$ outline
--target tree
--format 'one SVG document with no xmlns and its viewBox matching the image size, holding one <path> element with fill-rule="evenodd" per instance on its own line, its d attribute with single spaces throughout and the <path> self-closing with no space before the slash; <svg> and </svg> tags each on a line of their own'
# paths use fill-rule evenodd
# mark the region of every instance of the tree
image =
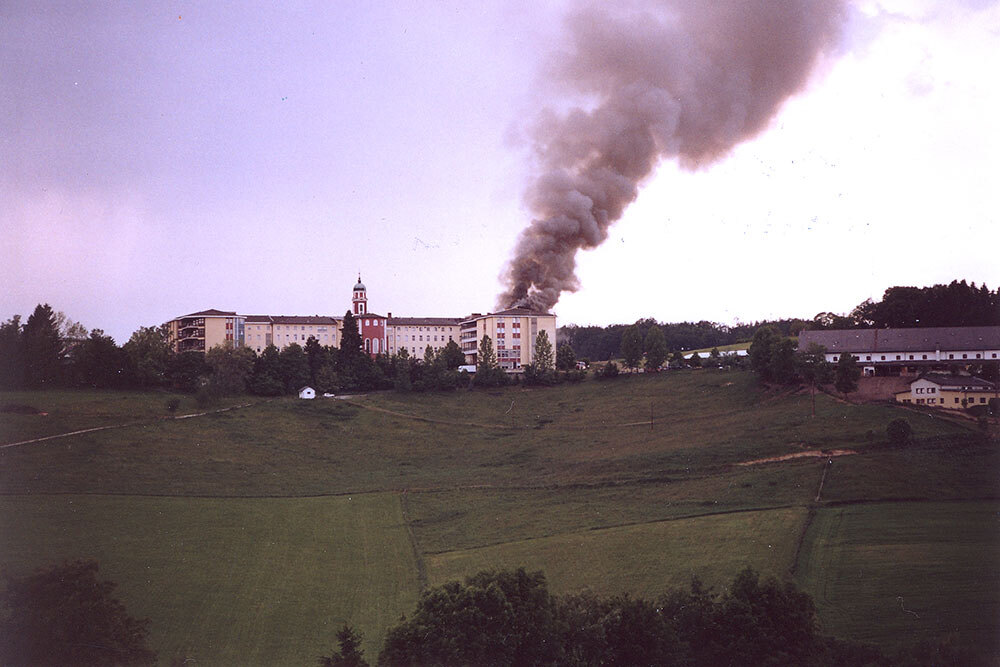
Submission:
<svg viewBox="0 0 1000 667">
<path fill-rule="evenodd" d="M 144 388 L 162 387 L 168 383 L 167 375 L 173 354 L 169 342 L 169 328 L 166 324 L 158 327 L 141 327 L 133 333 L 123 347 L 125 353 L 129 361 L 131 376 L 137 385 Z"/>
<path fill-rule="evenodd" d="M 534 357 L 532 361 L 532 365 L 539 376 L 550 372 L 554 367 L 553 348 L 546 331 L 540 330 L 536 337 L 534 348 Z"/>
<path fill-rule="evenodd" d="M 829 382 L 832 377 L 832 370 L 830 364 L 826 360 L 826 348 L 813 342 L 807 350 L 799 352 L 796 358 L 796 362 L 798 373 L 810 387 L 811 401 L 811 414 L 815 417 L 815 395 L 818 387 Z"/>
<path fill-rule="evenodd" d="M 327 361 L 327 356 L 323 347 L 315 337 L 310 335 L 307 340 L 304 350 L 306 355 L 309 369 L 309 384 L 315 388 L 317 384 L 317 377 L 320 370 Z"/>
<path fill-rule="evenodd" d="M 207 380 L 210 369 L 205 363 L 205 354 L 198 351 L 187 351 L 173 356 L 168 371 L 168 377 L 176 390 L 191 393 L 196 391 L 203 381 Z"/>
<path fill-rule="evenodd" d="M 451 582 L 431 589 L 422 594 L 412 618 L 389 630 L 378 663 L 384 665 L 441 664 L 490 665 L 522 665 L 553 664 L 559 656 L 561 644 L 557 640 L 556 603 L 548 591 L 544 575 L 540 572 L 528 573 L 523 568 L 515 571 L 481 572 L 461 582 Z"/>
<path fill-rule="evenodd" d="M 777 342 L 780 337 L 772 326 L 759 327 L 755 332 L 748 352 L 751 368 L 765 381 L 772 381 L 770 365 L 771 361 L 772 348 Z"/>
<path fill-rule="evenodd" d="M 47 388 L 60 385 L 62 378 L 63 347 L 56 324 L 56 318 L 49 304 L 39 305 L 28 319 L 22 331 L 25 377 L 26 384 L 32 388 Z"/>
<path fill-rule="evenodd" d="M 323 667 L 368 667 L 368 663 L 363 656 L 363 652 L 359 647 L 363 636 L 345 623 L 337 635 L 339 651 L 328 657 L 320 657 L 319 664 Z"/>
<path fill-rule="evenodd" d="M 496 386 L 502 382 L 499 376 L 504 374 L 502 370 L 498 367 L 492 341 L 488 335 L 484 334 L 480 342 L 477 363 L 476 374 L 474 380 L 476 386 Z"/>
<path fill-rule="evenodd" d="M 74 385 L 101 388 L 119 387 L 126 383 L 128 376 L 128 360 L 126 355 L 110 336 L 106 336 L 102 330 L 94 328 L 89 337 L 77 343 L 72 349 L 70 355 L 72 381 Z"/>
<path fill-rule="evenodd" d="M 615 362 L 609 361 L 603 366 L 597 374 L 597 379 L 612 379 L 618 377 L 619 373 L 619 367 Z"/>
<path fill-rule="evenodd" d="M 205 354 L 205 362 L 211 370 L 210 383 L 214 392 L 220 395 L 241 395 L 246 392 L 248 382 L 253 375 L 256 356 L 252 349 L 245 347 L 235 348 L 230 340 L 222 344 L 214 346 Z"/>
<path fill-rule="evenodd" d="M 559 370 L 566 371 L 575 369 L 576 365 L 576 358 L 572 347 L 568 343 L 564 343 L 558 346 L 556 356 L 556 366 Z"/>
<path fill-rule="evenodd" d="M 363 354 L 362 345 L 362 339 L 358 329 L 357 320 L 349 309 L 345 314 L 343 321 L 341 342 L 340 343 L 341 356 L 345 362 L 348 362 L 357 356 Z"/>
<path fill-rule="evenodd" d="M 906 419 L 902 418 L 896 418 L 887 425 L 886 431 L 889 442 L 895 445 L 903 445 L 910 442 L 912 435 L 912 427 Z"/>
<path fill-rule="evenodd" d="M 662 330 L 659 326 L 653 326 L 649 330 L 646 336 L 645 343 L 645 357 L 646 355 L 645 367 L 647 371 L 658 371 L 666 360 L 667 352 L 666 344 Z"/>
<path fill-rule="evenodd" d="M 285 393 L 293 393 L 310 382 L 310 372 L 308 360 L 304 351 L 298 344 L 293 343 L 284 347 L 279 354 L 279 372 Z"/>
<path fill-rule="evenodd" d="M 849 353 L 845 353 L 840 355 L 835 368 L 834 384 L 836 389 L 843 394 L 847 394 L 857 390 L 859 379 L 861 376 L 861 369 L 858 364 L 858 359 Z"/>
<path fill-rule="evenodd" d="M 5 589 L 0 594 L 3 611 L 0 616 L 0 661 L 4 664 L 33 665 L 155 665 L 156 655 L 147 645 L 149 619 L 134 619 L 114 595 L 115 583 L 97 579 L 98 565 L 92 561 L 77 561 L 40 569 L 22 579 L 7 578 Z"/>
<path fill-rule="evenodd" d="M 642 357 L 642 341 L 638 327 L 634 325 L 626 329 L 622 337 L 621 350 L 621 354 L 627 367 L 634 370 L 638 367 Z"/>
<path fill-rule="evenodd" d="M 254 362 L 254 369 L 248 383 L 248 389 L 253 394 L 263 396 L 277 396 L 283 393 L 284 389 L 281 376 L 281 367 L 280 354 L 276 346 L 268 344 Z"/>
<path fill-rule="evenodd" d="M 398 391 L 406 392 L 412 390 L 411 373 L 411 362 L 409 354 L 405 347 L 401 347 L 399 351 L 393 358 L 393 380 L 394 388 Z"/>
<path fill-rule="evenodd" d="M 450 340 L 442 350 L 442 356 L 445 366 L 449 370 L 456 370 L 461 366 L 465 364 L 465 355 L 455 341 Z"/>
<path fill-rule="evenodd" d="M 0 325 L 0 388 L 9 389 L 16 389 L 22 386 L 24 379 L 24 354 L 22 328 L 19 315 L 15 315 L 9 320 Z"/>
<path fill-rule="evenodd" d="M 780 384 L 791 384 L 797 380 L 796 345 L 791 338 L 779 338 L 771 348 L 771 353 L 768 367 L 770 376 L 773 381 Z"/>
</svg>

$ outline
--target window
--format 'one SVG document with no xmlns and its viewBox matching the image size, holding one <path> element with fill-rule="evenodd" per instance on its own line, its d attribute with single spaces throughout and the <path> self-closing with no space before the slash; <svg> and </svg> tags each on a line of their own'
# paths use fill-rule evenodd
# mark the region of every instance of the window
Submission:
<svg viewBox="0 0 1000 667">
<path fill-rule="evenodd" d="M 925 403 L 925 399 L 916 399 L 916 403 L 919 404 L 923 404 Z"/>
<path fill-rule="evenodd" d="M 923 387 L 919 387 L 915 389 L 915 393 L 920 394 L 924 393 L 924 389 Z"/>
<path fill-rule="evenodd" d="M 954 354 L 949 354 L 949 359 L 954 359 Z"/>
<path fill-rule="evenodd" d="M 967 354 L 962 354 L 962 358 L 965 359 L 967 359 Z"/>
<path fill-rule="evenodd" d="M 981 357 L 981 356 L 978 352 L 975 357 L 976 359 L 980 359 Z"/>
<path fill-rule="evenodd" d="M 881 355 L 881 360 L 885 360 L 886 359 L 885 355 Z"/>
<path fill-rule="evenodd" d="M 837 356 L 833 356 L 832 360 L 835 362 L 838 361 L 838 357 Z"/>
<path fill-rule="evenodd" d="M 954 398 L 954 403 L 956 403 L 956 404 L 960 402 L 960 399 L 957 397 Z"/>
<path fill-rule="evenodd" d="M 985 403 L 987 402 L 985 397 L 980 397 L 980 404 Z"/>
<path fill-rule="evenodd" d="M 867 355 L 866 358 L 867 361 L 871 361 L 871 355 Z"/>
<path fill-rule="evenodd" d="M 922 359 L 926 360 L 928 358 L 926 354 L 923 354 L 922 357 Z"/>
<path fill-rule="evenodd" d="M 914 355 L 909 355 L 909 360 L 914 360 Z"/>
</svg>

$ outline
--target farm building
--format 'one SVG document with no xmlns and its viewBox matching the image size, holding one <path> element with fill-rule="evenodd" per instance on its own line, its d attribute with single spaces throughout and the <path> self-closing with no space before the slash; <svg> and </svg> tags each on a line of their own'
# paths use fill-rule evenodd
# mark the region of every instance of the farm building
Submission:
<svg viewBox="0 0 1000 667">
<path fill-rule="evenodd" d="M 836 363 L 842 355 L 850 353 L 857 358 L 866 375 L 915 375 L 932 371 L 953 371 L 955 367 L 968 369 L 972 365 L 1000 363 L 1000 326 L 982 326 L 978 327 L 949 327 L 890 329 L 815 330 L 800 332 L 798 340 L 799 349 L 804 350 L 814 343 L 825 347 L 827 362 Z"/>
<path fill-rule="evenodd" d="M 301 399 L 315 399 L 315 390 L 311 387 L 305 386 L 300 388 L 298 392 L 298 397 Z"/>
<path fill-rule="evenodd" d="M 970 376 L 939 373 L 927 373 L 912 381 L 907 391 L 895 393 L 896 402 L 936 406 L 951 409 L 961 409 L 975 405 L 986 405 L 991 398 L 997 397 L 997 385 L 982 379 Z"/>
</svg>

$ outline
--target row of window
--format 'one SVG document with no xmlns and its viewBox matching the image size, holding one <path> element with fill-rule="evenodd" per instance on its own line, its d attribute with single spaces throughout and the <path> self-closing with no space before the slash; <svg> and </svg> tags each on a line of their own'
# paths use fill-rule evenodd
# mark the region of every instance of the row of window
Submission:
<svg viewBox="0 0 1000 667">
<path fill-rule="evenodd" d="M 925 393 L 925 387 L 915 387 L 915 393 L 920 394 Z M 931 394 L 936 393 L 936 389 L 937 388 L 933 387 L 926 388 L 926 393 Z"/>
<path fill-rule="evenodd" d="M 935 405 L 940 403 L 942 406 L 945 402 L 944 398 L 939 399 L 935 398 L 917 398 L 914 403 L 918 404 Z M 971 397 L 966 400 L 966 405 L 971 405 L 976 403 L 976 397 Z M 978 404 L 987 404 L 987 397 L 979 397 Z M 954 404 L 961 404 L 961 399 L 958 397 L 954 397 Z M 904 399 L 903 403 L 911 403 L 910 399 Z"/>
<path fill-rule="evenodd" d="M 948 360 L 955 360 L 955 354 L 953 353 L 948 353 Z M 991 354 L 991 359 L 997 359 L 999 355 L 995 352 Z M 970 359 L 967 353 L 961 354 L 961 359 Z M 976 353 L 974 359 L 982 359 L 982 353 Z M 928 354 L 921 354 L 921 360 L 928 360 Z M 865 355 L 865 361 L 872 361 L 872 355 Z M 880 355 L 880 361 L 886 361 L 887 359 L 886 355 Z M 915 360 L 915 355 L 912 354 L 908 355 L 908 360 Z M 835 363 L 839 360 L 839 356 L 834 355 L 832 359 Z M 902 360 L 902 355 L 895 355 L 895 360 Z"/>
</svg>

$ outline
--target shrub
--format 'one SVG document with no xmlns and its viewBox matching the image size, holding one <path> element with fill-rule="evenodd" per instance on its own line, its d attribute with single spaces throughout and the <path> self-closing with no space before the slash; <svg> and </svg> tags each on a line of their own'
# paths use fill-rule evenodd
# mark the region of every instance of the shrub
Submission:
<svg viewBox="0 0 1000 667">
<path fill-rule="evenodd" d="M 902 418 L 898 418 L 893 420 L 887 425 L 886 432 L 890 443 L 897 445 L 907 444 L 911 440 L 912 434 L 912 427 L 906 419 Z"/>
<path fill-rule="evenodd" d="M 619 368 L 615 362 L 610 361 L 604 365 L 597 375 L 598 379 L 612 379 L 618 377 L 620 371 Z"/>
</svg>

